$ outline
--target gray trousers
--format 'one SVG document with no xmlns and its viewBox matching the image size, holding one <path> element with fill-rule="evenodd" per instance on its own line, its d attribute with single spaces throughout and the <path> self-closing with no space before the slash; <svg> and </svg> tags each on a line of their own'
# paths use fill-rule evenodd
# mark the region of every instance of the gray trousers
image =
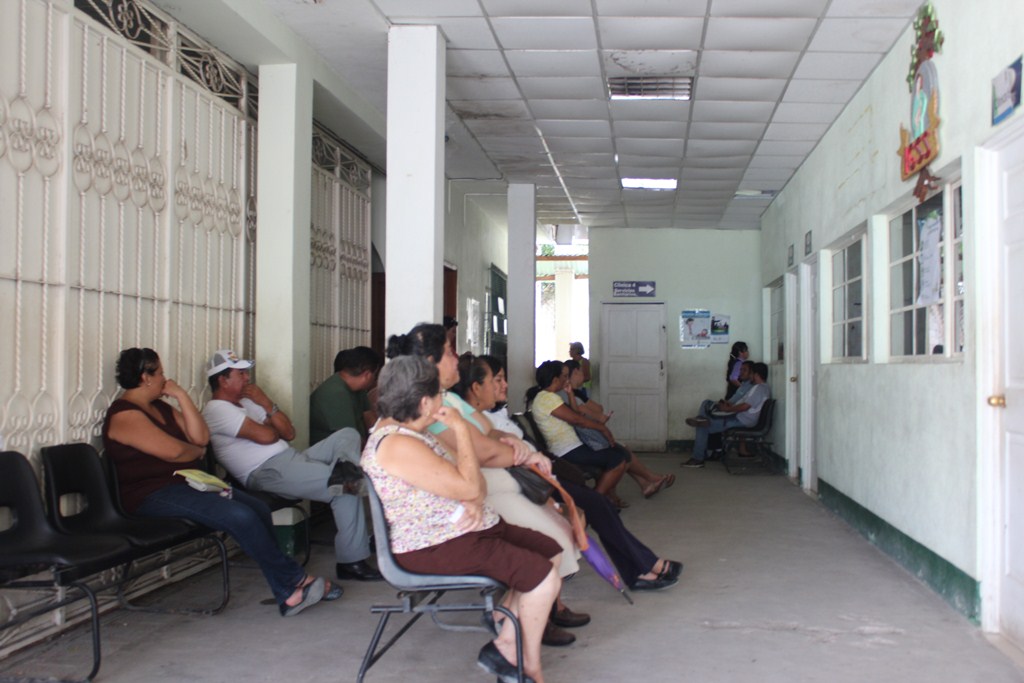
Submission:
<svg viewBox="0 0 1024 683">
<path fill-rule="evenodd" d="M 337 460 L 347 460 L 357 465 L 360 461 L 360 434 L 352 428 L 343 428 L 301 453 L 291 447 L 270 458 L 251 473 L 246 484 L 247 488 L 257 491 L 265 491 L 292 498 L 313 500 L 330 504 L 337 528 L 335 539 L 336 562 L 349 563 L 366 559 L 370 555 L 367 527 L 363 504 L 359 497 L 346 494 L 333 497 L 328 491 L 328 481 Z"/>
</svg>

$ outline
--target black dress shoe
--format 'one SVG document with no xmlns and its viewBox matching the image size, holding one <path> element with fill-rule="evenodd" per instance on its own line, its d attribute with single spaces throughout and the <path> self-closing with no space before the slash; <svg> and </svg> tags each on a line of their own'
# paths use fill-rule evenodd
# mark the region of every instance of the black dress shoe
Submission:
<svg viewBox="0 0 1024 683">
<path fill-rule="evenodd" d="M 492 642 L 487 643 L 480 651 L 477 662 L 481 668 L 498 677 L 502 683 L 518 683 L 518 669 L 506 659 Z M 534 683 L 534 679 L 524 674 L 523 681 L 527 683 Z"/>
<path fill-rule="evenodd" d="M 639 579 L 629 588 L 634 591 L 656 591 L 665 589 L 674 585 L 678 582 L 678 578 L 658 578 L 650 580 Z"/>
<path fill-rule="evenodd" d="M 364 475 L 360 467 L 349 461 L 339 460 L 335 464 L 328 481 L 328 492 L 334 496 L 345 494 L 356 495 L 361 495 L 365 489 Z"/>
<path fill-rule="evenodd" d="M 671 560 L 667 560 L 668 569 L 665 573 L 665 578 L 678 579 L 683 569 L 683 563 Z"/>
<path fill-rule="evenodd" d="M 350 563 L 336 563 L 336 574 L 338 579 L 346 579 L 362 581 L 378 581 L 383 580 L 382 575 L 364 560 Z"/>
<path fill-rule="evenodd" d="M 589 614 L 581 613 L 576 613 L 566 607 L 560 610 L 554 605 L 553 605 L 549 620 L 558 627 L 567 628 L 575 628 L 583 626 L 591 622 L 591 618 Z"/>
</svg>

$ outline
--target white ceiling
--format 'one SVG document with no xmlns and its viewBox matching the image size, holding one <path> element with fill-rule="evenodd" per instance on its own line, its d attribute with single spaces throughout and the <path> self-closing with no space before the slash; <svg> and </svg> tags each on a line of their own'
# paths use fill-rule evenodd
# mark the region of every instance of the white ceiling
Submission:
<svg viewBox="0 0 1024 683">
<path fill-rule="evenodd" d="M 537 220 L 550 224 L 580 223 L 592 227 L 757 229 L 764 211 L 912 19 L 922 0 L 265 0 L 273 13 L 313 48 L 374 107 L 386 112 L 387 27 L 394 24 L 437 24 L 447 38 L 447 177 L 499 180 L 537 184 Z M 693 101 L 609 101 L 604 79 L 617 75 L 695 76 Z M 620 189 L 620 177 L 678 178 L 679 188 L 675 193 Z M 738 191 L 765 191 L 766 197 L 737 198 Z"/>
</svg>

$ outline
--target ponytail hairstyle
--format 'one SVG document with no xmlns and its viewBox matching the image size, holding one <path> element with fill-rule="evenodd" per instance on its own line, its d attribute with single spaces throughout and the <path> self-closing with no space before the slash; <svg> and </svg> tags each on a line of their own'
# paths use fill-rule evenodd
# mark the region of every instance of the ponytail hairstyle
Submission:
<svg viewBox="0 0 1024 683">
<path fill-rule="evenodd" d="M 387 344 L 386 355 L 389 360 L 402 356 L 411 355 L 424 357 L 437 364 L 444 355 L 444 347 L 448 337 L 442 325 L 426 323 L 420 323 L 406 334 L 402 335 L 392 335 L 389 339 Z"/>
</svg>

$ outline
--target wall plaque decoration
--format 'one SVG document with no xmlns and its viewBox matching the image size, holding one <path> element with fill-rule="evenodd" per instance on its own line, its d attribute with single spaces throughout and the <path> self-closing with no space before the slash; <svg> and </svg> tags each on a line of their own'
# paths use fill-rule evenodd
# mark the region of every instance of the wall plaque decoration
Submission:
<svg viewBox="0 0 1024 683">
<path fill-rule="evenodd" d="M 911 60 L 907 81 L 911 96 L 911 121 L 909 130 L 901 124 L 899 154 L 901 162 L 901 179 L 907 180 L 917 173 L 918 181 L 913 193 L 920 201 L 924 201 L 930 191 L 935 188 L 939 179 L 930 173 L 927 165 L 938 156 L 940 150 L 938 134 L 939 118 L 939 93 L 938 74 L 932 58 L 936 52 L 940 52 L 945 38 L 939 29 L 932 3 L 926 3 L 919 11 L 914 23 L 916 39 L 911 51 Z"/>
</svg>

